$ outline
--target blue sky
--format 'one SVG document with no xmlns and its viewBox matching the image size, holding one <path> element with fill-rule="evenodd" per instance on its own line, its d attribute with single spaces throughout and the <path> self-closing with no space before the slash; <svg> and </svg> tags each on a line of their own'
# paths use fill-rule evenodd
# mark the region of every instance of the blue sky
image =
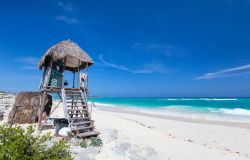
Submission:
<svg viewBox="0 0 250 160">
<path fill-rule="evenodd" d="M 141 1 L 137 0 L 115 1 L 104 1 L 86 0 L 70 1 L 51 0 L 17 1 L 8 0 L 0 2 L 0 89 L 13 91 L 38 90 L 38 88 L 42 73 L 37 68 L 38 61 L 50 46 L 62 40 L 71 39 L 80 45 L 94 60 L 95 64 L 89 71 L 89 80 L 91 95 L 102 96 L 150 96 L 165 97 L 222 96 L 226 97 L 237 96 L 250 96 L 250 0 L 213 0 L 193 1 L 179 0 L 171 1 L 163 0 Z"/>
</svg>

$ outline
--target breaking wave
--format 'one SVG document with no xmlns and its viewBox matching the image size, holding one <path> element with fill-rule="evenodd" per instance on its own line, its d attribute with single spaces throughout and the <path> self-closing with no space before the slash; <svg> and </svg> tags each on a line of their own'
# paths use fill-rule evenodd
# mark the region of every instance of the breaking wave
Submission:
<svg viewBox="0 0 250 160">
<path fill-rule="evenodd" d="M 230 109 L 229 109 L 222 108 L 218 110 L 219 113 L 231 115 L 242 116 L 250 116 L 250 110 L 240 108 Z"/>
</svg>

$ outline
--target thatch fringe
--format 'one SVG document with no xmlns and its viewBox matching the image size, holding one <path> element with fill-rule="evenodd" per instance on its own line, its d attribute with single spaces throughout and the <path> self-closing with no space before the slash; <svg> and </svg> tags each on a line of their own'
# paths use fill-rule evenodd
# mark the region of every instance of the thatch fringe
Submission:
<svg viewBox="0 0 250 160">
<path fill-rule="evenodd" d="M 39 110 L 40 93 L 38 92 L 24 92 L 20 93 L 16 96 L 14 105 L 11 112 L 10 113 L 8 119 L 8 123 L 11 124 L 20 123 L 18 124 L 31 123 L 35 123 L 37 120 L 38 108 Z M 50 111 L 52 104 L 52 98 L 50 95 L 46 95 L 46 103 L 44 113 L 45 111 L 48 115 Z"/>
</svg>

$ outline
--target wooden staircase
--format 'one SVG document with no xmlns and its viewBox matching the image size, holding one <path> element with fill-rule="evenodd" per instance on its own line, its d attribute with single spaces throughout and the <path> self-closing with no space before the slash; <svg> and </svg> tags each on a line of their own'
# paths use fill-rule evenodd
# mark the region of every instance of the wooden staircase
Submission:
<svg viewBox="0 0 250 160">
<path fill-rule="evenodd" d="M 91 116 L 89 111 L 88 106 L 86 95 L 82 90 L 78 89 L 63 89 L 62 91 L 64 107 L 64 111 L 65 115 L 67 118 L 69 123 L 69 127 L 71 128 L 72 133 L 79 137 L 83 138 L 92 136 L 96 136 L 100 134 L 99 132 L 95 131 L 94 132 L 95 125 L 94 127 L 94 122 L 95 121 L 91 120 Z"/>
</svg>

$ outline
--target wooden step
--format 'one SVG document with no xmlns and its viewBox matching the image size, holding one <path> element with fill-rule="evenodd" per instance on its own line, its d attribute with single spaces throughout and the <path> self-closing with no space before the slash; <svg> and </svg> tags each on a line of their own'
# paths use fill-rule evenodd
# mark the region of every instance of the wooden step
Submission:
<svg viewBox="0 0 250 160">
<path fill-rule="evenodd" d="M 97 136 L 101 133 L 97 131 L 88 131 L 90 132 L 79 133 L 76 135 L 77 137 L 84 138 L 93 136 Z"/>
<path fill-rule="evenodd" d="M 70 100 L 81 101 L 84 99 L 80 98 L 66 98 L 66 100 Z"/>
<path fill-rule="evenodd" d="M 66 94 L 81 94 L 83 92 L 77 91 L 65 91 Z"/>
<path fill-rule="evenodd" d="M 72 131 L 84 130 L 93 129 L 96 127 L 92 125 L 90 126 L 80 126 L 71 128 Z"/>
<path fill-rule="evenodd" d="M 90 113 L 86 112 L 82 112 L 84 113 L 80 112 L 78 113 L 69 113 L 68 112 L 69 116 L 80 115 L 78 116 L 88 115 Z"/>
<path fill-rule="evenodd" d="M 68 114 L 72 120 L 72 118 L 78 118 L 78 121 L 82 119 L 83 120 L 89 119 L 87 118 L 89 115 L 89 113 L 87 112 L 83 113 L 68 113 Z"/>
<path fill-rule="evenodd" d="M 68 109 L 68 113 L 69 112 L 82 111 L 89 111 L 86 109 Z"/>
<path fill-rule="evenodd" d="M 80 108 L 78 107 L 85 108 L 88 106 L 84 105 L 67 105 L 67 107 L 77 107 Z"/>
<path fill-rule="evenodd" d="M 82 99 L 70 99 L 66 99 L 66 102 L 72 102 L 72 101 L 73 100 L 73 102 L 83 102 L 85 101 Z"/>
<path fill-rule="evenodd" d="M 72 112 L 79 111 L 87 111 L 89 110 L 85 107 L 68 107 L 68 111 Z"/>
<path fill-rule="evenodd" d="M 68 114 L 71 115 L 77 115 L 80 114 L 78 115 L 83 114 L 89 114 L 87 110 L 83 110 L 79 111 L 69 111 Z"/>
<path fill-rule="evenodd" d="M 78 93 L 66 93 L 66 96 L 74 96 L 78 97 L 82 95 L 80 92 Z"/>
<path fill-rule="evenodd" d="M 66 97 L 66 100 L 70 100 L 68 99 L 73 100 L 71 99 L 76 100 L 82 100 L 82 98 L 80 97 Z"/>
<path fill-rule="evenodd" d="M 66 97 L 73 97 L 71 96 L 76 97 L 80 97 L 82 95 L 80 94 L 66 94 Z"/>
<path fill-rule="evenodd" d="M 78 99 L 74 98 L 66 98 L 66 101 L 71 101 L 69 102 L 76 101 L 85 101 L 81 98 L 76 98 Z"/>
<path fill-rule="evenodd" d="M 66 103 L 85 103 L 82 101 L 72 101 L 74 102 L 70 101 L 66 101 Z"/>
<path fill-rule="evenodd" d="M 68 95 L 77 94 L 81 94 L 81 92 L 79 91 L 65 91 L 65 94 Z"/>
<path fill-rule="evenodd" d="M 78 88 L 65 88 L 65 91 L 80 91 L 80 89 Z"/>
<path fill-rule="evenodd" d="M 71 123 L 71 125 L 81 125 L 89 123 L 94 123 L 94 120 L 89 120 L 91 121 L 86 121 L 74 123 Z"/>
<path fill-rule="evenodd" d="M 71 120 L 69 121 L 79 120 L 83 120 L 90 119 L 90 117 L 73 117 L 69 119 Z"/>
<path fill-rule="evenodd" d="M 88 111 L 81 111 L 77 112 L 68 112 L 69 115 L 82 115 L 89 114 Z"/>
<path fill-rule="evenodd" d="M 86 107 L 84 102 L 79 103 L 81 102 L 77 103 L 79 102 L 74 103 L 76 102 L 67 102 L 67 104 L 66 102 L 67 106 L 72 107 L 76 107 L 74 106 L 81 107 Z M 72 103 L 73 103 L 73 104 L 72 105 Z"/>
<path fill-rule="evenodd" d="M 67 98 L 71 97 L 69 98 L 76 97 L 81 97 L 80 93 L 79 95 L 66 95 Z"/>
<path fill-rule="evenodd" d="M 71 101 L 76 102 L 81 101 L 82 102 L 85 100 L 81 99 L 77 99 L 67 98 L 66 101 L 69 102 L 73 102 Z"/>
</svg>

